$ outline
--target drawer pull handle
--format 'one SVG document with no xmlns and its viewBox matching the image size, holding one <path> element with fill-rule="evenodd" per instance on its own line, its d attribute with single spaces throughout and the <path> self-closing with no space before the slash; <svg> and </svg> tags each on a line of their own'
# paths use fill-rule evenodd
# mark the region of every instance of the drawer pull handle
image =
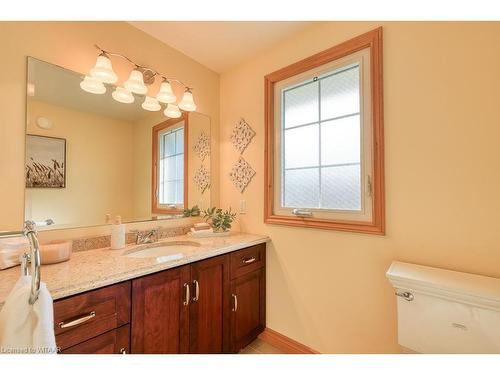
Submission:
<svg viewBox="0 0 500 375">
<path fill-rule="evenodd" d="M 188 283 L 184 283 L 185 293 L 185 300 L 183 301 L 183 305 L 186 306 L 190 305 L 189 304 L 190 298 L 190 288 Z"/>
<path fill-rule="evenodd" d="M 252 258 L 243 258 L 242 261 L 243 264 L 250 264 L 256 261 L 256 258 L 254 257 L 250 257 Z"/>
<path fill-rule="evenodd" d="M 192 299 L 194 303 L 195 302 L 199 300 L 199 282 L 197 280 L 193 280 L 193 284 L 195 285 L 195 295 Z"/>
<path fill-rule="evenodd" d="M 233 301 L 233 306 L 232 311 L 235 312 L 236 312 L 238 308 L 238 304 L 237 295 L 233 294 L 232 293 Z"/>
<path fill-rule="evenodd" d="M 90 312 L 90 313 L 76 319 L 72 320 L 68 322 L 60 322 L 58 323 L 60 328 L 67 328 L 79 325 L 95 317 L 96 315 L 95 311 Z"/>
</svg>

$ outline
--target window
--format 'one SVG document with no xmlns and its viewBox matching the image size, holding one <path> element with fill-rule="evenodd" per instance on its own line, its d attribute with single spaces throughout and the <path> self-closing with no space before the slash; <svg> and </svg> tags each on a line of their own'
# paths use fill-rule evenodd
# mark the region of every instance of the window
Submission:
<svg viewBox="0 0 500 375">
<path fill-rule="evenodd" d="M 265 219 L 266 223 L 315 227 L 382 234 L 384 229 L 383 184 L 383 155 L 381 29 L 377 29 L 266 76 L 266 176 Z"/>
<path fill-rule="evenodd" d="M 187 153 L 185 149 L 188 128 L 187 115 L 181 118 L 168 120 L 158 125 L 153 128 L 153 170 L 152 209 L 153 213 L 177 213 L 182 211 L 187 201 L 187 189 L 185 189 L 185 184 L 187 165 Z"/>
</svg>

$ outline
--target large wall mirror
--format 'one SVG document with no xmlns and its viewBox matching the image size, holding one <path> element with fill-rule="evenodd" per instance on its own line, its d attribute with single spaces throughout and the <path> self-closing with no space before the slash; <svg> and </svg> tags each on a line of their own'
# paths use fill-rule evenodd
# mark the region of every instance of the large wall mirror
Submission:
<svg viewBox="0 0 500 375">
<path fill-rule="evenodd" d="M 180 118 L 167 118 L 162 111 L 151 112 L 143 109 L 144 96 L 134 94 L 135 102 L 127 104 L 118 102 L 112 98 L 113 85 L 108 85 L 105 94 L 96 95 L 83 91 L 80 87 L 83 75 L 37 59 L 29 57 L 27 83 L 26 174 L 25 218 L 37 222 L 39 229 L 67 228 L 105 224 L 108 217 L 121 216 L 124 222 L 140 221 L 180 217 L 184 209 L 197 205 L 201 208 L 210 207 L 210 167 L 211 121 L 209 116 L 196 112 L 183 112 Z"/>
</svg>

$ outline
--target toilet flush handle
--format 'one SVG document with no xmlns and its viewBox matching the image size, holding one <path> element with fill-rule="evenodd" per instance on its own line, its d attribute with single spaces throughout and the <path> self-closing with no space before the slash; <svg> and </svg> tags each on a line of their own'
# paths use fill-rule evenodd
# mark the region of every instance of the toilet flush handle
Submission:
<svg viewBox="0 0 500 375">
<path fill-rule="evenodd" d="M 404 292 L 396 291 L 395 294 L 399 297 L 401 297 L 408 301 L 413 301 L 414 297 L 414 295 L 412 293 L 408 292 Z"/>
</svg>

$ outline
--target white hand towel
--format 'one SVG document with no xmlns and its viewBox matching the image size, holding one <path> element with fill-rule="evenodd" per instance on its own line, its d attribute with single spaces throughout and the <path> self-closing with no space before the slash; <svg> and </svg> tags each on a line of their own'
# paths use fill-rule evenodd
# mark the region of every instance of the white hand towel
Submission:
<svg viewBox="0 0 500 375">
<path fill-rule="evenodd" d="M 12 353 L 55 354 L 57 351 L 54 332 L 53 309 L 53 300 L 45 284 L 41 282 L 38 300 L 32 305 L 28 304 L 31 290 L 31 276 L 22 276 L 17 282 L 7 298 L 0 312 L 0 353 Z"/>
</svg>

